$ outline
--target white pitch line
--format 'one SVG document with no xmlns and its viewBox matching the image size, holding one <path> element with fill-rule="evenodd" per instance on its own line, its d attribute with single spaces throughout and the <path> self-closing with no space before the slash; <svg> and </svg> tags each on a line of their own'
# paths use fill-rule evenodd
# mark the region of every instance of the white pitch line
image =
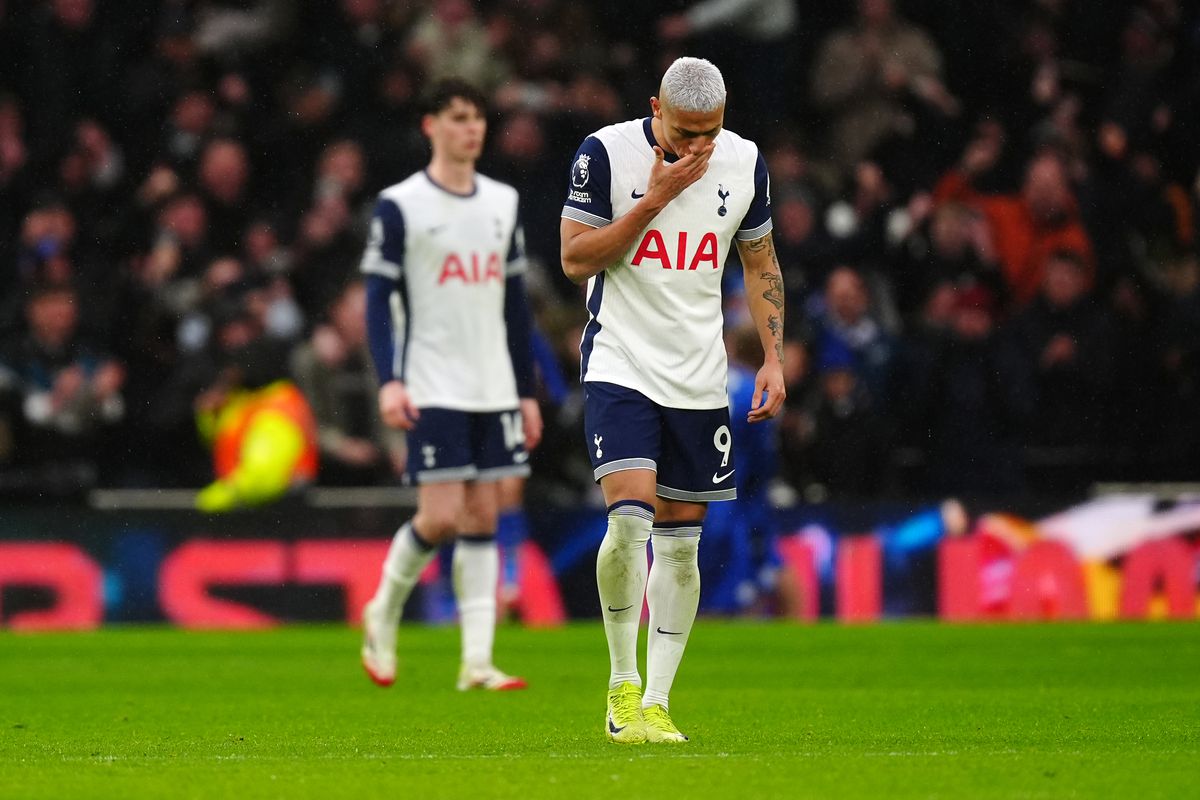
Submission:
<svg viewBox="0 0 1200 800">
<path fill-rule="evenodd" d="M 607 762 L 611 760 L 607 755 L 550 753 L 540 754 L 424 754 L 402 753 L 357 753 L 349 755 L 327 753 L 302 757 L 308 759 L 356 761 L 392 761 L 510 761 L 540 758 L 556 760 L 590 760 Z M 627 754 L 629 759 L 684 759 L 707 760 L 746 759 L 757 761 L 775 760 L 782 758 L 822 758 L 834 756 L 841 758 L 854 754 L 821 752 L 751 753 L 688 753 L 660 751 Z M 293 761 L 296 757 L 291 756 L 230 754 L 205 756 L 198 759 L 194 757 L 153 755 L 137 756 L 62 756 L 61 761 L 71 763 L 91 762 L 102 763 L 133 762 L 204 761 Z M 859 753 L 864 758 L 919 758 L 956 757 L 960 755 L 959 751 L 882 751 Z M 1012 749 L 971 754 L 985 757 L 1017 754 L 1022 751 Z"/>
</svg>

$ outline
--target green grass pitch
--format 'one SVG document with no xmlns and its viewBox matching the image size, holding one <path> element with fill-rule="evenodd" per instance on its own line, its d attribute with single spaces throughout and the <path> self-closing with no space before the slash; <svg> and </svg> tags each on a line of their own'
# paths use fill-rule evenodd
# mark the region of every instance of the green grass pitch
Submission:
<svg viewBox="0 0 1200 800">
<path fill-rule="evenodd" d="M 0 635 L 0 798 L 180 797 L 393 798 L 751 798 L 769 797 L 902 798 L 1200 797 L 1200 624 L 959 626 L 911 623 L 856 627 L 702 622 L 695 629 L 672 699 L 672 715 L 693 741 L 679 747 L 610 745 L 601 734 L 607 658 L 601 626 L 581 623 L 561 630 L 535 631 L 506 627 L 498 631 L 499 664 L 530 679 L 528 692 L 460 694 L 453 689 L 459 637 L 455 628 L 406 627 L 402 632 L 402 678 L 387 691 L 369 684 L 357 661 L 358 633 L 345 628 L 301 627 L 254 633 L 195 633 L 152 628 L 109 629 L 89 635 Z"/>
</svg>

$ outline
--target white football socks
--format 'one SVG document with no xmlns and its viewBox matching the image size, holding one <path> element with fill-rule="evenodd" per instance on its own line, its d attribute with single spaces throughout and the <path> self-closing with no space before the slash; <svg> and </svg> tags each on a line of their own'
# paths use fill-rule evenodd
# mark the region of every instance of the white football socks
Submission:
<svg viewBox="0 0 1200 800">
<path fill-rule="evenodd" d="M 469 667 L 487 667 L 492 665 L 497 609 L 496 597 L 499 575 L 499 550 L 493 534 L 462 534 L 456 541 L 453 557 L 453 580 L 460 618 L 463 663 Z"/>
<path fill-rule="evenodd" d="M 423 539 L 413 527 L 411 522 L 406 522 L 395 534 L 384 562 L 380 583 L 371 602 L 373 613 L 380 615 L 383 620 L 393 625 L 399 624 L 403 608 L 423 570 L 436 554 L 437 548 Z"/>
<path fill-rule="evenodd" d="M 639 501 L 628 500 L 615 503 L 609 507 L 607 532 L 598 551 L 596 572 L 599 595 L 610 655 L 610 690 L 627 681 L 640 687 L 642 683 L 638 669 L 637 640 L 647 580 L 647 552 L 654 512 L 653 507 Z"/>
<path fill-rule="evenodd" d="M 700 523 L 658 523 L 653 528 L 653 563 L 649 572 L 647 599 L 650 614 L 647 655 L 647 682 L 642 706 L 659 705 L 668 709 L 668 696 L 696 616 L 700 593 L 700 575 L 698 565 L 698 545 L 701 532 Z"/>
</svg>

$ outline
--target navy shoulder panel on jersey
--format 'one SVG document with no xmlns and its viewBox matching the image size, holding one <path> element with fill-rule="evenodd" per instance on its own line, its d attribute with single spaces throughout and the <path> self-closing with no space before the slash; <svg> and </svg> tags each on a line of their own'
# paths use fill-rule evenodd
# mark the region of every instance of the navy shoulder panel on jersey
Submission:
<svg viewBox="0 0 1200 800">
<path fill-rule="evenodd" d="M 748 210 L 742 221 L 736 234 L 737 240 L 746 241 L 760 238 L 770 232 L 773 228 L 771 217 L 769 176 L 765 160 L 760 151 L 757 155 L 754 178 L 755 184 L 755 194 Z"/>
<path fill-rule="evenodd" d="M 405 228 L 403 216 L 397 204 L 392 200 L 381 196 L 376 203 L 370 225 L 369 235 L 360 270 L 367 274 L 374 274 L 398 280 L 403 270 L 405 251 Z"/>
<path fill-rule="evenodd" d="M 602 227 L 612 222 L 611 185 L 611 171 L 608 153 L 602 142 L 594 136 L 589 136 L 582 143 L 571 164 L 567 195 L 561 216 L 595 227 Z"/>
</svg>

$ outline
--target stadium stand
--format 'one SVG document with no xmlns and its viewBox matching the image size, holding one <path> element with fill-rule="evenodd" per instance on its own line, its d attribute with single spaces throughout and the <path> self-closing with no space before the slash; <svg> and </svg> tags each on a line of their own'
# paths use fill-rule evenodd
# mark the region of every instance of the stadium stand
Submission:
<svg viewBox="0 0 1200 800">
<path fill-rule="evenodd" d="M 539 321 L 567 375 L 576 374 L 582 301 L 558 269 L 558 212 L 573 145 L 598 126 L 644 112 L 661 64 L 681 53 L 709 57 L 725 70 L 732 88 L 728 126 L 759 141 L 770 163 L 777 240 L 787 280 L 790 396 L 782 424 L 780 477 L 796 490 L 937 497 L 950 492 L 1047 490 L 1064 493 L 1098 480 L 1198 480 L 1200 472 L 1200 268 L 1196 250 L 1200 116 L 1200 9 L 1179 0 L 989 0 L 862 0 L 856 3 L 758 3 L 766 24 L 725 21 L 716 2 L 385 0 L 7 0 L 0 7 L 0 495 L 53 499 L 97 488 L 200 487 L 213 478 L 193 417 L 195 402 L 231 364 L 292 376 L 343 416 L 341 428 L 322 421 L 323 479 L 395 483 L 396 443 L 367 442 L 375 425 L 361 345 L 339 314 L 355 277 L 373 194 L 425 163 L 416 102 L 428 81 L 453 72 L 487 87 L 492 103 L 490 142 L 481 170 L 521 189 Z M 571 502 L 591 492 L 575 398 L 548 409 L 550 446 L 536 454 L 532 490 Z M 262 335 L 249 343 L 230 338 L 228 321 L 250 317 Z M 840 409 L 850 409 L 870 430 L 837 434 Z M 829 377 L 849 373 L 843 398 Z M 869 477 L 851 462 L 870 458 Z"/>
</svg>

